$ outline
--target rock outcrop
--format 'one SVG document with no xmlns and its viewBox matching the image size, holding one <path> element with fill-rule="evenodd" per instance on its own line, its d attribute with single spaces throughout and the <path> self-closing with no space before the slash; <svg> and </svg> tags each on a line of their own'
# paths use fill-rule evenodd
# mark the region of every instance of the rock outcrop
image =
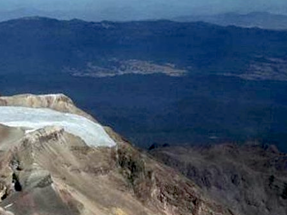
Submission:
<svg viewBox="0 0 287 215">
<path fill-rule="evenodd" d="M 150 153 L 167 165 L 178 170 L 187 177 L 197 184 L 207 195 L 212 197 L 233 210 L 238 214 L 249 215 L 259 214 L 262 215 L 287 215 L 287 155 L 278 151 L 275 146 L 264 146 L 254 143 L 241 146 L 230 144 L 225 144 L 206 147 L 168 147 L 152 149 Z"/>
<path fill-rule="evenodd" d="M 190 180 L 181 175 L 176 171 L 156 161 L 147 154 L 137 149 L 110 128 L 105 128 L 107 132 L 117 145 L 110 147 L 104 146 L 96 147 L 87 145 L 82 138 L 76 136 L 57 126 L 44 127 L 27 133 L 23 128 L 0 126 L 0 189 L 1 201 L 0 206 L 6 210 L 3 214 L 13 213 L 22 215 L 35 214 L 71 215 L 75 214 L 92 215 L 207 215 L 233 215 L 231 211 L 203 194 L 202 190 Z M 39 96 L 26 95 L 13 97 L 0 97 L 1 104 L 8 106 L 12 105 L 39 108 L 51 108 L 58 111 L 79 114 L 90 119 L 89 115 L 81 111 L 74 106 L 70 99 L 65 96 Z"/>
</svg>

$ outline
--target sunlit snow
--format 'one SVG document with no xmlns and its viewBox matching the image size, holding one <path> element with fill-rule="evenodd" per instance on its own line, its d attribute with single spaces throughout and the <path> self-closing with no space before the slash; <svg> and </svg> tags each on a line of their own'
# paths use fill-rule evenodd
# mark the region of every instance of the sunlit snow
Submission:
<svg viewBox="0 0 287 215">
<path fill-rule="evenodd" d="M 66 131 L 79 137 L 86 142 L 87 145 L 92 146 L 106 146 L 110 147 L 115 145 L 115 143 L 109 136 L 101 125 L 90 120 L 86 118 L 75 114 L 63 113 L 48 109 L 7 106 L 8 107 L 0 107 L 0 124 L 12 127 L 22 127 L 27 128 L 28 132 L 49 126 L 53 126 L 62 127 Z"/>
</svg>

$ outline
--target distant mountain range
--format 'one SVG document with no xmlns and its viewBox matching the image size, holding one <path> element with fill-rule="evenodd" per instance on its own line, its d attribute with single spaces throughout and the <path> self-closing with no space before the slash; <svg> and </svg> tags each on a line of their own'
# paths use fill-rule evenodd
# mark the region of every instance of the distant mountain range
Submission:
<svg viewBox="0 0 287 215">
<path fill-rule="evenodd" d="M 184 16 L 173 19 L 176 21 L 191 22 L 201 21 L 215 24 L 224 26 L 228 26 L 232 25 L 242 27 L 256 27 L 266 29 L 270 29 L 283 30 L 287 29 L 287 16 L 285 15 L 272 14 L 267 12 L 254 12 L 246 14 L 228 13 L 215 15 L 197 16 Z"/>
<path fill-rule="evenodd" d="M 22 8 L 18 8 L 20 9 L 10 10 L 0 10 L 0 21 L 5 21 L 13 19 L 17 19 L 25 17 L 36 16 L 42 16 L 49 17 L 53 14 L 43 11 L 34 9 Z M 54 15 L 56 15 L 55 13 Z"/>
<path fill-rule="evenodd" d="M 182 143 L 207 143 L 221 142 L 226 140 L 241 141 L 248 139 L 259 139 L 265 142 L 273 142 L 286 150 L 287 92 L 287 32 L 266 30 L 254 28 L 224 27 L 200 22 L 192 23 L 186 22 L 182 23 L 163 20 L 158 21 L 126 22 L 87 22 L 80 20 L 61 21 L 54 19 L 35 17 L 29 17 L 0 23 L 0 94 L 16 94 L 26 92 L 42 93 L 61 92 L 72 96 L 81 107 L 97 116 L 100 121 L 111 126 L 137 144 L 146 147 L 155 142 Z"/>
<path fill-rule="evenodd" d="M 5 21 L 13 19 L 17 19 L 25 17 L 38 16 L 43 17 L 47 17 L 64 20 L 77 19 L 81 19 L 87 21 L 101 21 L 103 20 L 118 21 L 141 20 L 148 19 L 145 14 L 140 11 L 136 11 L 131 8 L 127 8 L 123 7 L 123 8 L 93 8 L 85 10 L 43 10 L 32 8 L 20 8 L 12 10 L 4 10 L 0 8 L 0 21 Z"/>
<path fill-rule="evenodd" d="M 287 68 L 287 32 L 270 31 L 258 29 L 247 29 L 235 27 L 224 27 L 200 22 L 188 23 L 181 23 L 163 20 L 156 21 L 114 22 L 105 21 L 101 22 L 87 22 L 80 20 L 60 21 L 55 19 L 43 18 L 35 16 L 12 20 L 0 23 L 0 49 L 6 51 L 0 53 L 1 61 L 0 65 L 1 73 L 9 73 L 23 71 L 27 73 L 68 73 L 75 76 L 88 76 L 95 77 L 131 74 L 152 74 L 156 73 L 177 76 L 189 74 L 214 74 L 228 76 L 234 76 L 246 79 L 257 80 L 274 80 L 287 81 Z"/>
<path fill-rule="evenodd" d="M 145 18 L 144 14 L 141 14 L 140 11 L 133 11 L 128 8 L 121 8 L 122 13 L 118 15 L 116 9 L 90 10 L 83 11 L 79 10 L 68 11 L 62 10 L 48 11 L 30 8 L 20 8 L 13 10 L 0 10 L 0 21 L 4 21 L 26 17 L 40 16 L 41 17 L 47 17 L 64 20 L 77 19 L 81 19 L 87 21 L 100 21 L 104 20 L 125 21 L 132 21 L 132 17 L 139 17 L 135 20 L 142 20 L 151 19 L 155 20 L 161 18 Z M 241 14 L 233 12 L 226 13 L 211 15 L 191 15 L 183 16 L 172 18 L 165 18 L 173 21 L 186 22 L 205 22 L 218 25 L 224 26 L 228 26 L 232 25 L 240 27 L 245 27 L 249 28 L 256 27 L 264 29 L 283 30 L 287 29 L 287 15 L 278 14 L 274 14 L 267 12 L 254 12 L 245 14 Z"/>
</svg>

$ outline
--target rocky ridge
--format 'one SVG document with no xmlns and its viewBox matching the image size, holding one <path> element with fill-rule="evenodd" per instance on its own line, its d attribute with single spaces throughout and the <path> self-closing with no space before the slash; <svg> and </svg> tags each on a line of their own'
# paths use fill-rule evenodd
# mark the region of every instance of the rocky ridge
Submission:
<svg viewBox="0 0 287 215">
<path fill-rule="evenodd" d="M 257 214 L 264 215 L 287 215 L 287 155 L 281 152 L 274 146 L 269 146 L 261 145 L 255 142 L 240 146 L 233 144 L 224 144 L 205 147 L 172 147 L 156 148 L 151 150 L 151 154 L 167 165 L 178 170 L 187 177 L 197 184 L 207 195 L 212 197 L 228 207 L 238 214 L 251 215 Z"/>
<path fill-rule="evenodd" d="M 46 127 L 27 133 L 21 128 L 0 125 L 0 195 L 1 201 L 0 206 L 6 210 L 8 214 L 47 214 L 60 215 L 69 214 L 127 215 L 230 215 L 234 213 L 204 195 L 200 188 L 191 181 L 184 177 L 174 170 L 156 161 L 151 157 L 135 148 L 119 135 L 109 128 L 105 128 L 110 137 L 116 142 L 116 146 L 110 147 L 90 147 L 80 138 L 66 131 L 62 128 L 53 126 Z M 89 115 L 75 107 L 70 99 L 63 95 L 36 96 L 32 95 L 22 95 L 13 97 L 0 97 L 1 105 L 41 108 L 50 108 L 58 111 L 79 114 L 90 119 Z"/>
</svg>

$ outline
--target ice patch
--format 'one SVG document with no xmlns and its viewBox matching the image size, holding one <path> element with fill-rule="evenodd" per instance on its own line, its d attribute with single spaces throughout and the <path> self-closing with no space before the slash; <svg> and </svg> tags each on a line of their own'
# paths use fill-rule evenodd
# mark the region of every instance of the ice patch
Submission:
<svg viewBox="0 0 287 215">
<path fill-rule="evenodd" d="M 14 106 L 5 106 L 0 108 L 0 124 L 12 127 L 22 127 L 27 128 L 26 133 L 42 128 L 49 126 L 57 126 L 61 127 L 66 131 L 79 137 L 84 140 L 87 145 L 92 146 L 104 146 L 111 147 L 117 145 L 109 136 L 101 125 L 90 120 L 86 118 L 75 114 L 63 113 L 49 109 L 39 108 L 16 107 Z"/>
</svg>

